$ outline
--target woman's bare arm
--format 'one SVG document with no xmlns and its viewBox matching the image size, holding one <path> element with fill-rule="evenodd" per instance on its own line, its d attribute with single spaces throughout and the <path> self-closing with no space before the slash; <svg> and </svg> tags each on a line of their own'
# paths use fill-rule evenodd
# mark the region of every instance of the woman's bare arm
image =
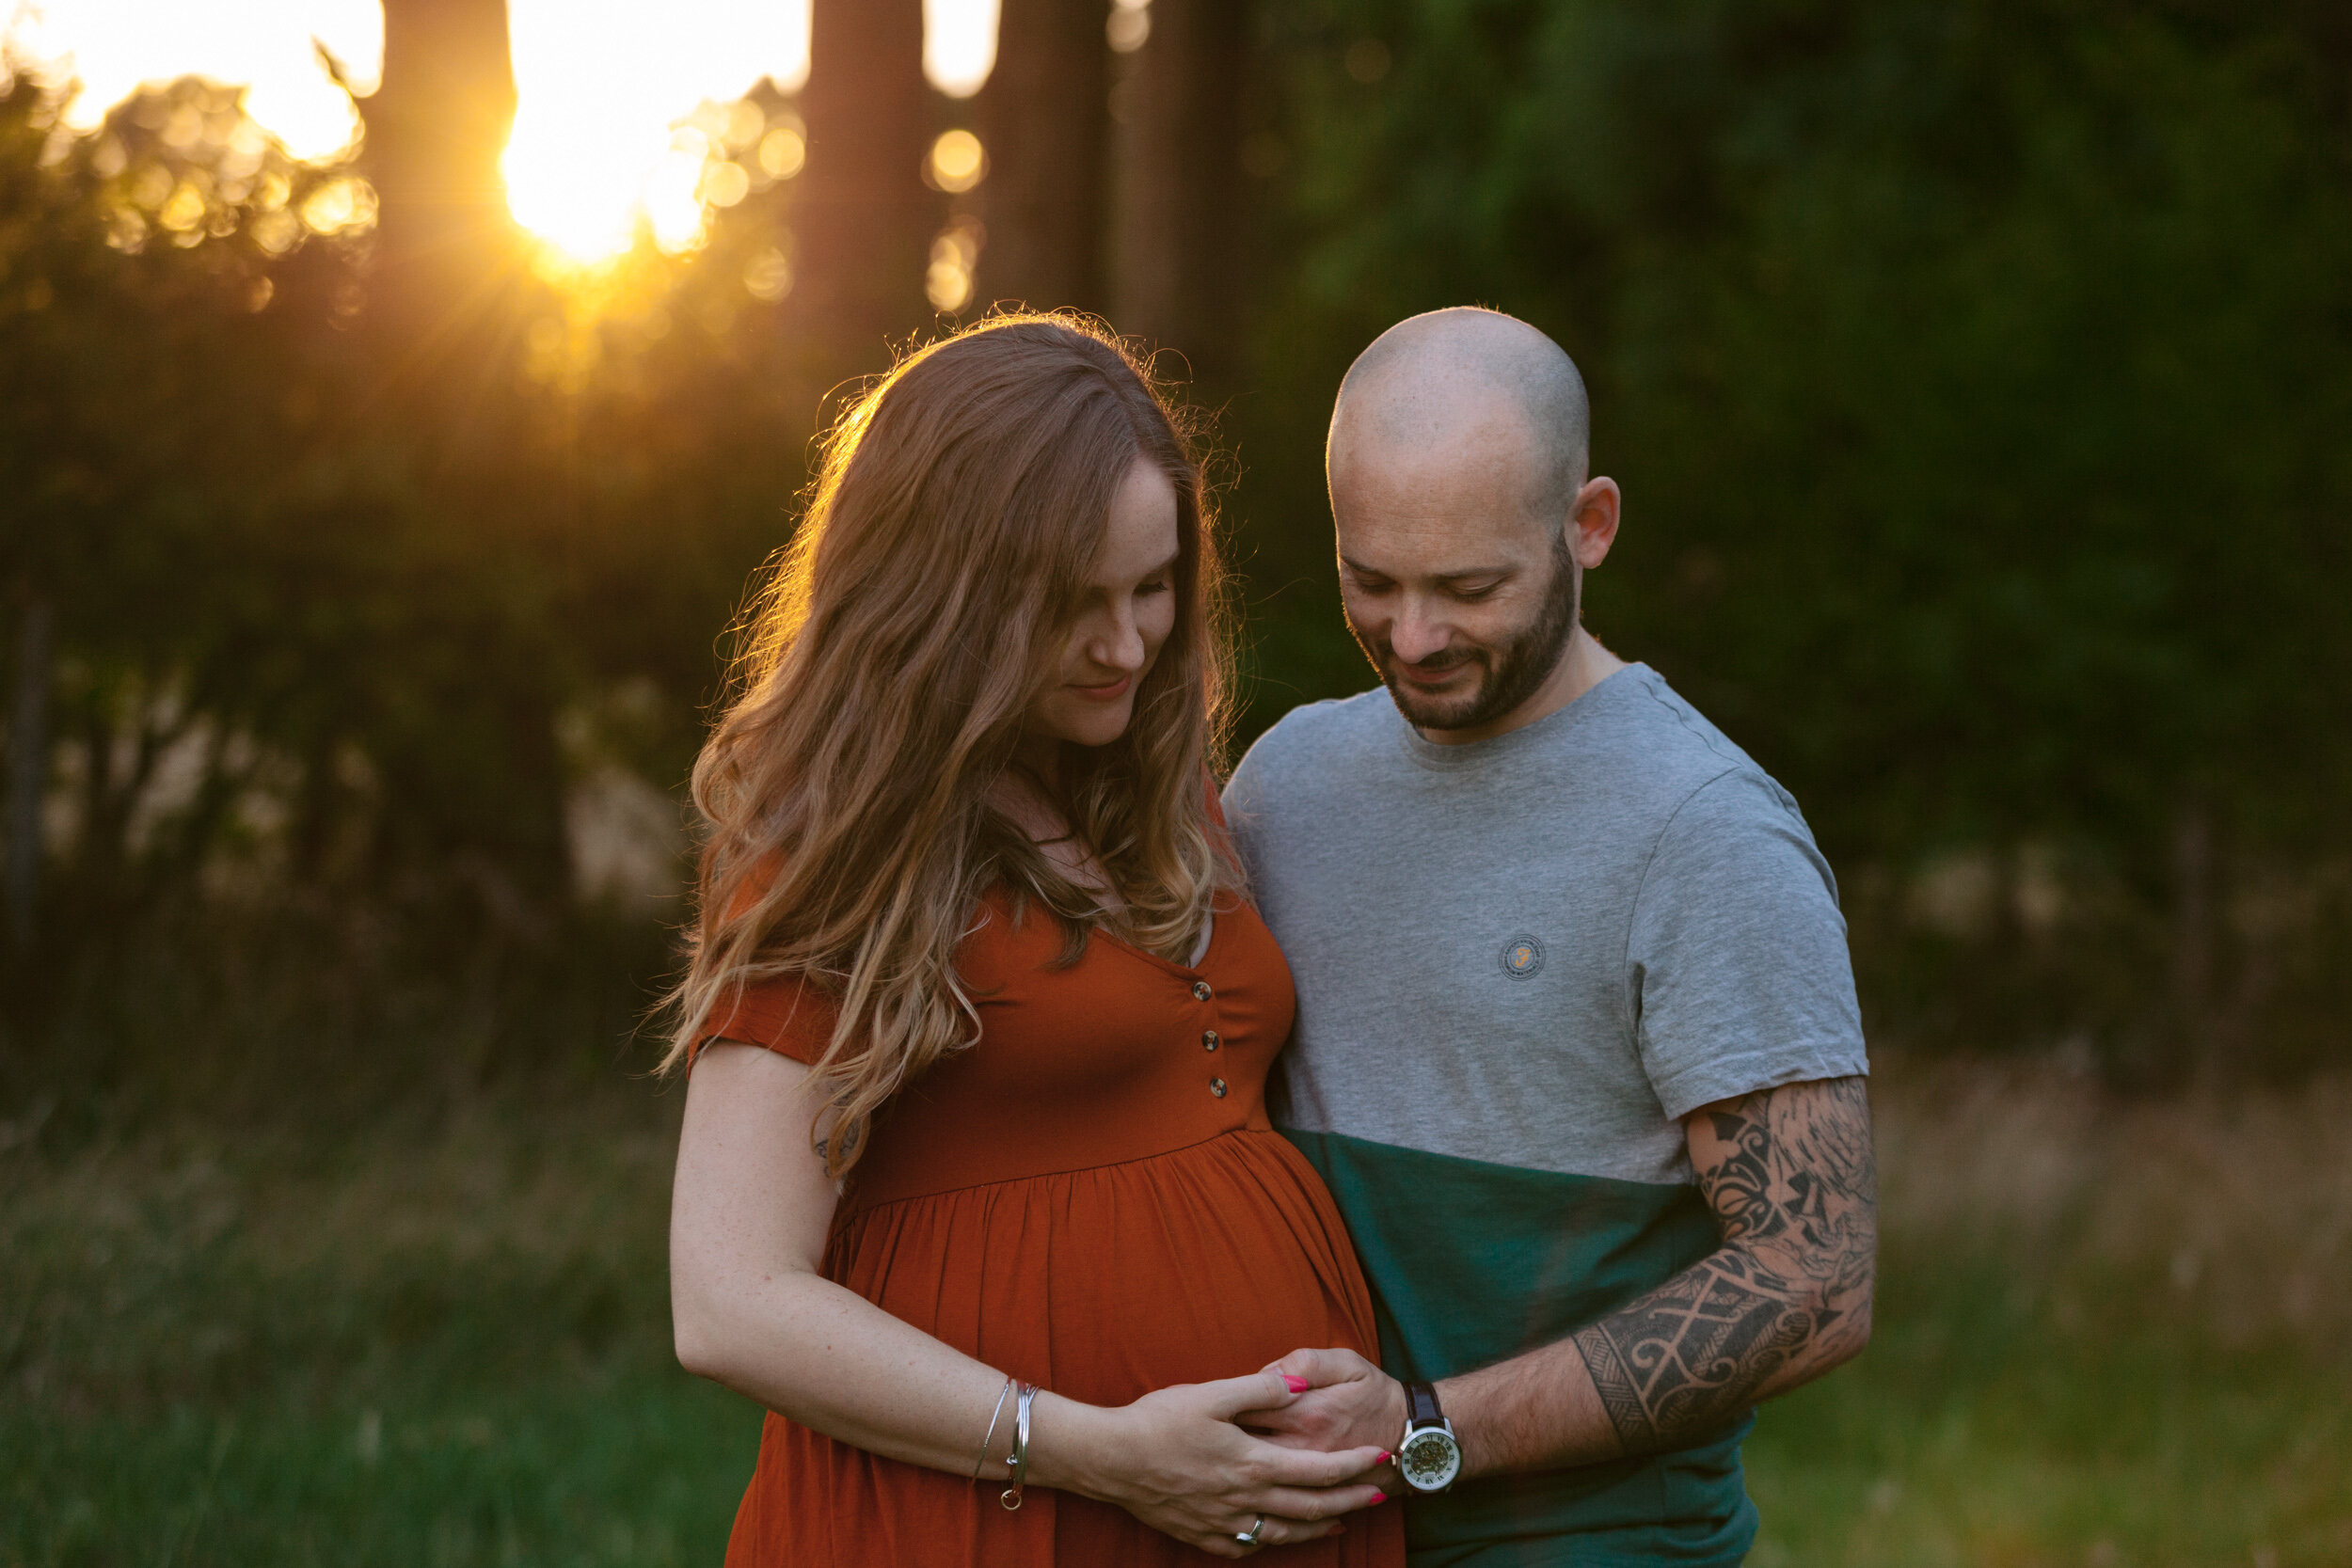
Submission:
<svg viewBox="0 0 2352 1568">
<path fill-rule="evenodd" d="M 806 1133 L 812 1120 L 804 1065 L 755 1047 L 720 1040 L 702 1052 L 690 1075 L 672 1212 L 672 1291 L 677 1353 L 682 1365 L 820 1433 L 877 1454 L 970 1476 L 1006 1376 L 898 1319 L 818 1272 L 837 1196 Z M 1246 1555 L 1232 1538 L 1264 1513 L 1266 1544 L 1309 1539 L 1330 1530 L 1337 1516 L 1380 1499 L 1364 1477 L 1386 1456 L 1374 1448 L 1327 1453 L 1281 1448 L 1244 1433 L 1230 1418 L 1242 1410 L 1279 1407 L 1294 1396 L 1278 1371 L 1163 1390 L 1114 1410 L 1042 1393 L 1034 1405 L 1027 1479 L 1119 1504 L 1153 1528 L 1224 1557 Z M 1012 1431 L 1009 1400 L 979 1474 L 1001 1481 Z"/>
</svg>

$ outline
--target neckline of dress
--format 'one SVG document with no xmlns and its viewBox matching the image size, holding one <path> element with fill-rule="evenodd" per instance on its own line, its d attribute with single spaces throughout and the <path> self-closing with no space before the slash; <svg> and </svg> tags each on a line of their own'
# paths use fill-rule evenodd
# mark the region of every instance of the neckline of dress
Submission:
<svg viewBox="0 0 2352 1568">
<path fill-rule="evenodd" d="M 1142 948 L 1099 925 L 1089 932 L 1090 939 L 1097 937 L 1106 940 L 1131 956 L 1178 974 L 1196 979 L 1203 976 L 1210 958 L 1215 954 L 1223 932 L 1224 922 L 1216 919 L 1213 909 L 1208 941 L 1197 964 L 1181 964 Z"/>
<path fill-rule="evenodd" d="M 1136 959 L 1194 980 L 1203 978 L 1210 962 L 1224 940 L 1228 919 L 1219 918 L 1219 911 L 1212 905 L 1209 942 L 1201 949 L 1198 964 L 1181 964 L 1142 948 L 1098 923 L 1089 929 L 1089 941 L 1100 937 Z M 984 895 L 982 903 L 993 907 L 995 914 L 1009 923 L 1009 909 L 1006 907 L 1008 895 L 1000 883 Z M 1223 913 L 1236 916 L 1247 905 L 1247 899 L 1236 898 L 1233 909 Z"/>
</svg>

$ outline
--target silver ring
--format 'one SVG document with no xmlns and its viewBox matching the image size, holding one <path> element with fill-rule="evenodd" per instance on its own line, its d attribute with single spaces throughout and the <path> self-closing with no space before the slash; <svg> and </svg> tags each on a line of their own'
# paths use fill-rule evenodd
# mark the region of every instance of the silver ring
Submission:
<svg viewBox="0 0 2352 1568">
<path fill-rule="evenodd" d="M 1266 1515 L 1259 1514 L 1248 1533 L 1237 1533 L 1234 1538 L 1241 1544 L 1252 1546 L 1260 1544 L 1259 1537 L 1266 1519 Z"/>
</svg>

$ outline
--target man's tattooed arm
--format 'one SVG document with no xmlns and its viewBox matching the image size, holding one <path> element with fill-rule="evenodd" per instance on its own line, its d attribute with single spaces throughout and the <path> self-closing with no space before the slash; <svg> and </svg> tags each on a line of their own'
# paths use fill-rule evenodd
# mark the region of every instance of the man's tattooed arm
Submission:
<svg viewBox="0 0 2352 1568">
<path fill-rule="evenodd" d="M 1869 1336 L 1876 1239 L 1874 1159 L 1864 1080 L 1851 1078 L 1784 1086 L 1708 1108 L 1692 1117 L 1688 1139 L 1701 1184 L 1723 1227 L 1724 1247 L 1666 1285 L 1573 1336 L 1625 1452 L 1670 1449 L 1853 1356 Z"/>
<path fill-rule="evenodd" d="M 1865 1081 L 1859 1077 L 1787 1085 L 1704 1108 L 1686 1120 L 1692 1164 L 1724 1233 L 1723 1247 L 1661 1287 L 1557 1344 L 1438 1386 L 1461 1435 L 1468 1473 L 1540 1468 L 1672 1449 L 1705 1434 L 1759 1402 L 1815 1377 L 1858 1354 L 1869 1337 L 1876 1245 L 1875 1167 Z"/>
</svg>

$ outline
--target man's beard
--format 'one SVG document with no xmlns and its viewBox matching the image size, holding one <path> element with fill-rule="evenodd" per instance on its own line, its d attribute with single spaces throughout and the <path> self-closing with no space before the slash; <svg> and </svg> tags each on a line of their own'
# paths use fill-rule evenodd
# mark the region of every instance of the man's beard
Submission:
<svg viewBox="0 0 2352 1568">
<path fill-rule="evenodd" d="M 1388 688 L 1401 715 L 1417 728 L 1450 731 L 1477 728 L 1498 721 L 1526 702 L 1554 672 L 1578 622 L 1580 578 L 1565 537 L 1555 540 L 1552 554 L 1553 573 L 1535 618 L 1502 645 L 1453 646 L 1413 667 L 1432 672 L 1471 662 L 1483 668 L 1483 677 L 1468 693 L 1438 698 L 1416 692 L 1396 674 L 1398 661 L 1389 642 L 1370 641 L 1350 618 L 1350 630 Z"/>
</svg>

